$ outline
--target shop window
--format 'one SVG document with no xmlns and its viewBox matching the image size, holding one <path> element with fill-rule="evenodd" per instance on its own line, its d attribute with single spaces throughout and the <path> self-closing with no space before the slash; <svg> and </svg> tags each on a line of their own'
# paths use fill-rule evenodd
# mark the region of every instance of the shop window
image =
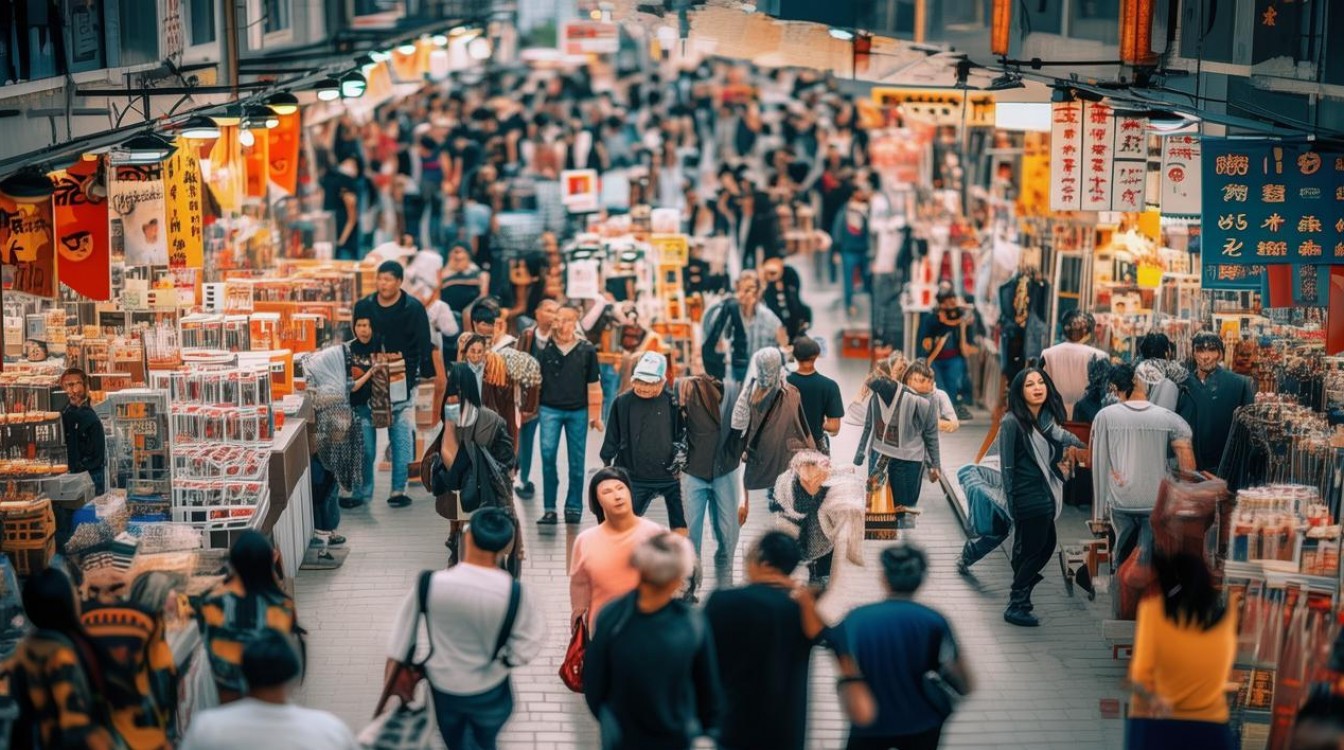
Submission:
<svg viewBox="0 0 1344 750">
<path fill-rule="evenodd" d="M 266 35 L 287 32 L 291 29 L 291 0 L 265 0 L 264 4 L 265 8 L 264 28 Z"/>
<path fill-rule="evenodd" d="M 1120 0 L 1070 0 L 1069 10 L 1070 14 L 1069 36 L 1073 38 L 1097 41 L 1117 45 L 1119 37 Z"/>
<path fill-rule="evenodd" d="M 942 2 L 929 4 L 930 20 L 929 34 L 933 35 L 941 31 L 962 31 L 987 28 L 992 11 L 992 0 L 946 0 Z"/>
<path fill-rule="evenodd" d="M 59 33 L 59 19 L 47 0 L 11 0 L 11 3 L 0 3 L 0 7 L 7 5 L 11 6 L 0 18 L 0 30 L 5 36 L 0 42 L 0 49 L 13 45 L 6 56 L 4 49 L 0 50 L 0 84 L 7 80 L 34 80 L 52 77 L 63 72 L 58 65 L 56 53 Z M 11 28 L 9 15 L 12 11 L 13 16 Z"/>
<path fill-rule="evenodd" d="M 215 43 L 217 36 L 217 20 L 216 5 L 214 0 L 190 0 L 187 4 L 189 36 L 189 46 L 194 46 Z"/>
<path fill-rule="evenodd" d="M 1024 33 L 1061 34 L 1063 26 L 1063 0 L 1023 0 L 1024 14 L 1025 18 L 1022 26 Z M 1014 18 L 1014 24 L 1018 24 L 1018 19 Z"/>
<path fill-rule="evenodd" d="M 1181 0 L 1181 57 L 1188 59 L 1201 59 L 1214 62 L 1234 63 L 1236 20 L 1237 12 L 1236 3 L 1216 0 Z"/>
<path fill-rule="evenodd" d="M 1327 84 L 1344 85 L 1344 45 L 1335 44 L 1324 46 L 1325 62 L 1322 80 Z M 1344 4 L 1336 3 L 1327 8 L 1326 27 L 1324 38 L 1334 40 L 1344 39 Z"/>
<path fill-rule="evenodd" d="M 99 0 L 68 0 L 65 5 L 68 22 L 68 40 L 67 57 L 71 73 L 101 69 L 105 67 L 105 23 L 102 4 Z"/>
<path fill-rule="evenodd" d="M 259 50 L 272 46 L 289 42 L 293 38 L 292 25 L 292 0 L 248 0 L 247 8 L 248 38 L 250 49 Z"/>
<path fill-rule="evenodd" d="M 158 21 L 158 0 L 118 0 L 119 21 L 118 30 L 120 54 L 119 65 L 130 66 L 160 61 L 159 48 L 161 30 Z"/>
</svg>

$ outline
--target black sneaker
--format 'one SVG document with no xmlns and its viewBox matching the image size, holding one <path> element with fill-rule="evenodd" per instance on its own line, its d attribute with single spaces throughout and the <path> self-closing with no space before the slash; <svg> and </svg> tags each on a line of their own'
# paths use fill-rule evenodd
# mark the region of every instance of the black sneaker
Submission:
<svg viewBox="0 0 1344 750">
<path fill-rule="evenodd" d="M 412 499 L 403 493 L 399 493 L 389 497 L 387 502 L 390 507 L 399 508 L 403 508 L 411 505 Z"/>
<path fill-rule="evenodd" d="M 582 518 L 581 514 L 573 514 L 565 513 L 565 523 L 570 525 L 579 524 Z"/>
<path fill-rule="evenodd" d="M 348 540 L 343 536 L 334 533 L 328 538 L 327 545 L 331 547 L 340 546 L 344 545 Z"/>
<path fill-rule="evenodd" d="M 346 510 L 357 508 L 364 504 L 363 501 L 358 498 L 352 497 L 343 497 L 338 500 L 339 507 Z"/>
<path fill-rule="evenodd" d="M 956 570 L 959 575 L 964 576 L 970 576 L 971 572 L 970 567 L 964 556 L 958 558 L 956 565 Z"/>
<path fill-rule="evenodd" d="M 533 482 L 528 482 L 524 484 L 515 486 L 514 491 L 520 499 L 527 500 L 533 499 L 535 495 L 535 488 Z"/>
<path fill-rule="evenodd" d="M 954 410 L 959 421 L 964 422 L 973 420 L 973 415 L 968 408 L 963 405 L 957 405 Z"/>
<path fill-rule="evenodd" d="M 558 524 L 558 517 L 555 511 L 546 511 L 537 521 L 537 525 L 549 525 L 553 526 Z"/>
</svg>

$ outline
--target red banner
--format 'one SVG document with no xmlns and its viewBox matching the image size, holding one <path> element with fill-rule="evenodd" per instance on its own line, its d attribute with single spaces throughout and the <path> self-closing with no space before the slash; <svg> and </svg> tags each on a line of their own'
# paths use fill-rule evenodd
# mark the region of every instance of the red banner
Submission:
<svg viewBox="0 0 1344 750">
<path fill-rule="evenodd" d="M 111 298 L 109 218 L 105 186 L 96 189 L 101 162 L 80 160 L 67 169 L 50 174 L 55 190 L 53 198 L 57 253 L 60 259 L 58 274 L 60 282 L 86 298 L 97 301 L 107 301 Z"/>
<path fill-rule="evenodd" d="M 0 193 L 0 259 L 7 268 L 3 277 L 9 282 L 7 288 L 12 291 L 47 298 L 56 298 L 55 252 L 53 245 L 52 214 L 52 202 L 50 198 L 34 202 L 20 202 Z"/>
<path fill-rule="evenodd" d="M 269 165 L 268 150 L 269 138 L 268 133 L 254 139 L 253 145 L 243 147 L 243 154 L 246 166 L 245 194 L 249 197 L 265 198 L 269 177 Z"/>
<path fill-rule="evenodd" d="M 297 113 L 279 116 L 279 125 L 267 131 L 269 174 L 270 181 L 291 196 L 297 193 L 301 114 Z"/>
</svg>

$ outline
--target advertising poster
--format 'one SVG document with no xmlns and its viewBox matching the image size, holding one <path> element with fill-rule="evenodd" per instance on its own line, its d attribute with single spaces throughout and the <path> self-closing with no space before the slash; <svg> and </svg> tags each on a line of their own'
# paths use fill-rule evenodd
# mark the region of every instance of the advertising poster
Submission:
<svg viewBox="0 0 1344 750">
<path fill-rule="evenodd" d="M 173 268 L 201 268 L 203 263 L 203 179 L 194 149 L 187 142 L 179 143 L 177 151 L 165 163 L 165 182 L 167 197 L 168 265 Z"/>
<path fill-rule="evenodd" d="M 109 214 L 105 185 L 99 185 L 100 162 L 81 159 L 67 169 L 52 174 L 54 190 L 53 201 L 59 281 L 82 296 L 95 301 L 107 301 L 111 298 Z"/>
<path fill-rule="evenodd" d="M 289 195 L 297 193 L 301 114 L 297 112 L 291 114 L 278 116 L 279 125 L 267 131 L 266 139 L 268 143 L 268 167 L 269 181 Z"/>
<path fill-rule="evenodd" d="M 1344 263 L 1344 152 L 1327 151 L 1314 144 L 1291 144 L 1261 139 L 1205 139 L 1202 145 L 1203 241 L 1202 262 L 1225 265 L 1282 263 L 1324 265 Z"/>
<path fill-rule="evenodd" d="M 1160 206 L 1162 214 L 1168 216 L 1197 216 L 1201 215 L 1202 165 L 1200 137 L 1194 134 L 1179 134 L 1163 138 L 1161 175 Z"/>
<path fill-rule="evenodd" d="M 565 170 L 561 172 L 562 198 L 562 203 L 570 213 L 592 213 L 599 210 L 599 179 L 596 170 L 585 169 L 581 170 Z"/>
<path fill-rule="evenodd" d="M 0 193 L 0 260 L 4 267 L 5 286 L 9 291 L 47 298 L 56 297 L 56 279 L 54 237 L 52 222 L 52 202 L 50 198 L 33 202 L 20 202 Z"/>
<path fill-rule="evenodd" d="M 109 202 L 112 237 L 121 236 L 121 249 L 126 266 L 168 265 L 168 250 L 162 165 L 158 164 L 115 165 L 109 185 Z"/>
</svg>

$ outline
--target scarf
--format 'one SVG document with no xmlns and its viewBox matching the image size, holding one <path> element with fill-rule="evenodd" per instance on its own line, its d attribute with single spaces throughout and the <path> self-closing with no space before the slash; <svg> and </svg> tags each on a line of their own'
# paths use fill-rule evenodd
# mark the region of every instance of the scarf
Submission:
<svg viewBox="0 0 1344 750">
<path fill-rule="evenodd" d="M 739 394 L 733 409 L 731 420 L 731 427 L 738 430 L 746 430 L 750 427 L 753 413 L 758 412 L 762 414 L 767 410 L 783 384 L 783 375 L 784 355 L 776 346 L 758 351 L 752 358 L 752 376 Z"/>
</svg>

